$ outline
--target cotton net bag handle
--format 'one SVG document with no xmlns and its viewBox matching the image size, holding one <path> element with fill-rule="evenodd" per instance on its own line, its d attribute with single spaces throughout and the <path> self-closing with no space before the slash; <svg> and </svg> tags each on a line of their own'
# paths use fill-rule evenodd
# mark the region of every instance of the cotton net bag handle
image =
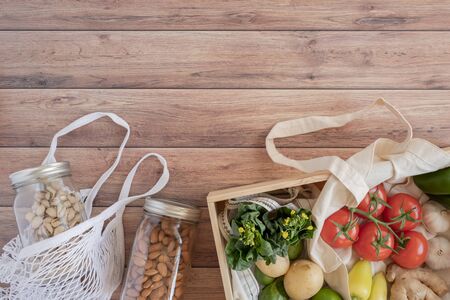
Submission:
<svg viewBox="0 0 450 300">
<path fill-rule="evenodd" d="M 149 196 L 153 195 L 157 193 L 163 189 L 168 183 L 170 178 L 170 174 L 168 168 L 167 162 L 164 157 L 159 154 L 155 153 L 148 153 L 140 159 L 129 173 L 123 184 L 119 197 L 119 201 L 124 206 L 133 201 Z M 133 196 L 129 196 L 130 191 L 133 180 L 139 167 L 146 159 L 151 157 L 154 157 L 158 159 L 163 168 L 162 174 L 156 183 L 146 192 L 142 194 Z"/>
<path fill-rule="evenodd" d="M 164 157 L 156 153 L 148 153 L 141 158 L 135 165 L 129 173 L 126 178 L 123 185 L 117 202 L 107 208 L 98 215 L 83 222 L 75 227 L 70 229 L 71 230 L 79 228 L 77 232 L 81 233 L 93 224 L 102 223 L 114 216 L 116 221 L 120 221 L 126 206 L 130 203 L 139 199 L 156 194 L 166 186 L 170 177 L 167 162 Z M 132 183 L 136 173 L 140 166 L 146 159 L 152 157 L 156 157 L 164 169 L 160 177 L 154 185 L 145 193 L 133 196 L 129 196 Z"/>
<path fill-rule="evenodd" d="M 90 191 L 85 201 L 86 214 L 90 216 L 92 208 L 92 203 L 101 187 L 116 168 L 121 158 L 124 149 L 130 135 L 130 128 L 127 122 L 115 114 L 106 112 L 96 112 L 84 116 L 74 121 L 67 126 L 56 133 L 52 140 L 49 151 L 42 164 L 46 164 L 56 162 L 55 155 L 59 138 L 83 126 L 103 117 L 108 117 L 116 124 L 126 129 L 126 134 L 119 148 L 117 156 L 113 164 L 101 176 Z M 57 247 L 75 236 L 79 235 L 97 224 L 101 219 L 100 215 L 93 218 L 91 218 L 72 228 L 58 235 L 38 242 L 21 249 L 18 257 L 22 259 L 39 253 L 53 247 Z"/>
<path fill-rule="evenodd" d="M 289 158 L 278 151 L 274 141 L 277 138 L 284 138 L 318 131 L 323 129 L 341 127 L 358 118 L 362 118 L 372 109 L 378 106 L 382 106 L 386 108 L 391 112 L 404 124 L 407 129 L 407 136 L 404 141 L 400 144 L 406 147 L 412 138 L 412 128 L 410 124 L 398 110 L 388 102 L 383 99 L 379 99 L 371 105 L 361 110 L 345 114 L 333 116 L 312 116 L 280 122 L 273 127 L 266 138 L 266 149 L 268 154 L 273 161 L 277 163 L 295 168 L 303 172 L 308 173 L 327 170 L 337 178 L 353 195 L 357 199 L 362 199 L 369 189 L 363 176 L 348 163 L 339 157 L 335 156 L 327 156 L 315 158 L 307 160 L 297 160 Z"/>
<path fill-rule="evenodd" d="M 126 205 L 134 201 L 157 193 L 163 189 L 167 184 L 169 180 L 169 172 L 167 162 L 164 157 L 156 153 L 148 153 L 140 159 L 129 173 L 123 184 L 122 189 L 117 202 L 107 208 L 98 215 L 89 219 L 70 229 L 67 232 L 78 228 L 78 234 L 83 232 L 94 224 L 101 222 L 102 223 L 115 215 L 118 220 L 120 220 Z M 133 196 L 129 196 L 129 193 L 133 179 L 142 162 L 151 157 L 156 157 L 163 167 L 163 171 L 160 177 L 154 185 L 146 192 L 142 194 Z"/>
<path fill-rule="evenodd" d="M 117 115 L 113 113 L 105 112 L 95 112 L 86 115 L 74 121 L 67 126 L 56 133 L 52 140 L 49 151 L 42 164 L 47 164 L 56 162 L 55 155 L 58 143 L 58 138 L 59 138 L 77 129 L 93 122 L 101 118 L 106 117 L 110 118 L 114 123 L 126 129 L 126 134 L 119 148 L 117 156 L 113 164 L 101 176 L 90 191 L 85 201 L 86 212 L 87 216 L 90 216 L 92 207 L 92 203 L 101 187 L 114 171 L 119 162 L 130 135 L 130 128 L 128 123 Z"/>
<path fill-rule="evenodd" d="M 99 215 L 92 217 L 72 228 L 58 235 L 38 242 L 22 249 L 19 254 L 19 258 L 25 258 L 40 253 L 40 252 L 52 247 L 57 247 L 74 237 L 82 234 L 86 231 L 97 226 L 101 229 L 105 221 L 115 216 L 114 220 L 108 225 L 108 230 L 112 229 L 117 222 L 121 222 L 121 218 L 126 205 L 138 199 L 155 194 L 165 187 L 169 180 L 169 172 L 166 160 L 160 155 L 156 153 L 148 153 L 142 157 L 129 173 L 123 185 L 118 201 L 104 210 Z M 153 187 L 143 194 L 129 197 L 129 193 L 133 179 L 141 163 L 149 157 L 156 157 L 163 166 L 163 171 L 161 176 Z"/>
</svg>

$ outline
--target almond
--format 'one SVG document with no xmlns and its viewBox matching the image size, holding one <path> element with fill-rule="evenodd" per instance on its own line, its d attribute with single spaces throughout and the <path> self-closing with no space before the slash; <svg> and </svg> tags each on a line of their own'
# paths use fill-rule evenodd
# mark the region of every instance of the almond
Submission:
<svg viewBox="0 0 450 300">
<path fill-rule="evenodd" d="M 155 228 L 152 232 L 150 238 L 151 243 L 155 243 L 159 241 L 158 240 L 159 230 Z"/>
<path fill-rule="evenodd" d="M 141 267 L 145 266 L 145 262 L 146 263 L 144 259 L 138 256 L 134 256 L 133 259 L 134 264 L 139 267 Z"/>
<path fill-rule="evenodd" d="M 160 252 L 158 251 L 153 251 L 155 252 L 150 252 L 148 258 L 152 260 L 158 258 L 160 256 Z"/>
<path fill-rule="evenodd" d="M 148 276 L 152 276 L 156 274 L 158 274 L 158 270 L 154 269 L 148 269 L 150 270 L 146 270 L 144 274 Z"/>
<path fill-rule="evenodd" d="M 161 275 L 161 276 L 166 277 L 168 273 L 167 265 L 164 263 L 158 263 L 157 268 L 157 269 Z"/>
<path fill-rule="evenodd" d="M 156 251 L 161 250 L 162 246 L 162 244 L 160 243 L 156 243 L 158 244 L 154 244 L 149 247 L 149 252 L 153 252 Z"/>
</svg>

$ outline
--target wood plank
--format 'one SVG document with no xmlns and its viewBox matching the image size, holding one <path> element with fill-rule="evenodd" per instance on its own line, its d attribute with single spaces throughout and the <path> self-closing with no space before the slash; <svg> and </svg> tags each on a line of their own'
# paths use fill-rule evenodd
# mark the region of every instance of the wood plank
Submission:
<svg viewBox="0 0 450 300">
<path fill-rule="evenodd" d="M 193 267 L 218 267 L 217 257 L 208 212 L 206 208 L 202 208 L 201 218 L 197 228 L 197 235 L 194 246 L 192 261 Z M 125 210 L 123 221 L 124 225 L 125 245 L 127 261 L 130 253 L 136 230 L 142 218 L 143 211 L 141 207 L 129 207 Z M 2 221 L 2 231 L 0 231 L 0 249 L 10 240 L 18 234 L 16 222 L 13 210 L 11 207 L 0 207 L 0 218 Z M 104 208 L 100 207 L 93 207 L 93 215 L 96 215 L 101 212 Z"/>
<path fill-rule="evenodd" d="M 345 0 L 329 1 L 324 0 L 308 1 L 294 1 L 260 0 L 246 1 L 234 0 L 230 1 L 214 0 L 205 2 L 200 0 L 189 1 L 188 6 L 183 0 L 164 0 L 148 1 L 144 0 L 126 1 L 99 1 L 41 0 L 35 1 L 17 0 L 13 1 L 3 0 L 0 4 L 0 29 L 88 30 L 92 29 L 117 30 L 159 30 L 163 29 L 180 30 L 196 30 L 200 29 L 215 30 L 337 30 L 396 30 L 400 29 L 417 30 L 429 29 L 446 30 L 450 29 L 450 1 L 438 1 L 403 0 L 395 1 L 376 0 L 372 1 Z"/>
<path fill-rule="evenodd" d="M 409 32 L 405 31 L 387 32 L 322 32 L 318 31 L 278 32 L 237 32 L 231 31 L 181 32 L 177 31 L 139 32 L 130 31 L 120 32 L 27 32 L 5 31 L 0 33 L 0 88 L 42 88 L 186 88 L 343 88 L 444 89 L 450 87 L 450 32 Z"/>
<path fill-rule="evenodd" d="M 193 268 L 190 273 L 186 287 L 184 290 L 183 300 L 196 300 L 200 299 L 215 300 L 225 300 L 222 282 L 218 268 Z M 120 300 L 120 295 L 121 287 L 119 287 L 112 296 L 111 300 Z"/>
<path fill-rule="evenodd" d="M 156 152 L 166 156 L 171 174 L 171 179 L 168 185 L 158 196 L 183 201 L 200 206 L 206 206 L 206 196 L 208 192 L 234 186 L 238 186 L 262 181 L 290 177 L 299 172 L 294 169 L 274 164 L 266 154 L 265 149 L 249 148 L 201 148 L 132 148 L 125 151 L 123 158 L 116 171 L 100 192 L 94 204 L 98 206 L 111 205 L 117 198 L 123 181 L 135 162 L 147 152 Z M 72 164 L 72 179 L 78 187 L 83 188 L 92 186 L 101 174 L 112 162 L 115 158 L 116 149 L 108 148 L 63 148 L 58 150 L 57 156 L 58 160 L 69 160 Z M 38 165 L 47 153 L 47 148 L 0 148 L 0 206 L 12 206 L 15 192 L 11 189 L 8 175 L 13 172 Z M 338 149 L 328 148 L 309 148 L 305 149 L 291 148 L 285 148 L 283 152 L 297 159 L 306 159 L 318 156 L 331 155 L 337 155 L 346 158 L 359 149 L 343 148 Z M 152 159 L 142 165 L 140 170 L 136 176 L 132 190 L 132 194 L 143 193 L 154 183 L 161 167 Z M 142 202 L 137 201 L 131 205 L 142 205 Z"/>
<path fill-rule="evenodd" d="M 115 112 L 128 121 L 132 129 L 128 147 L 264 147 L 265 137 L 275 122 L 305 116 L 339 114 L 362 108 L 381 96 L 397 106 L 413 126 L 415 136 L 424 138 L 442 147 L 450 146 L 450 128 L 447 123 L 450 112 L 450 91 L 368 90 L 180 90 L 126 90 L 114 89 L 110 90 L 22 89 L 0 89 L 0 121 L 0 146 L 26 147 L 31 146 L 48 147 L 55 132 L 80 116 L 98 110 Z M 326 130 L 293 138 L 280 140 L 278 144 L 284 147 L 364 147 L 378 137 L 402 138 L 406 132 L 393 116 L 379 109 L 365 119 L 355 121 L 345 127 L 333 130 Z M 61 141 L 60 145 L 71 147 L 111 147 L 119 145 L 124 131 L 110 122 L 101 120 L 77 131 Z"/>
</svg>

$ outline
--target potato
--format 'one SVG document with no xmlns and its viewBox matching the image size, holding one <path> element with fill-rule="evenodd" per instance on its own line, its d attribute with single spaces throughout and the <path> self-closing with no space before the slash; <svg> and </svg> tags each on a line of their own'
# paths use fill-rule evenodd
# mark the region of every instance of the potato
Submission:
<svg viewBox="0 0 450 300">
<path fill-rule="evenodd" d="M 266 263 L 264 260 L 258 260 L 255 264 L 261 272 L 270 277 L 271 277 L 275 278 L 283 275 L 288 271 L 290 264 L 289 258 L 285 257 L 277 256 L 276 258 L 276 262 L 268 265 Z"/>
<path fill-rule="evenodd" d="M 287 293 L 291 299 L 296 300 L 302 300 L 310 298 L 316 294 L 322 287 L 324 282 L 324 278 L 322 270 L 318 265 L 308 260 L 298 260 L 293 262 L 290 267 L 284 278 L 284 286 Z"/>
</svg>

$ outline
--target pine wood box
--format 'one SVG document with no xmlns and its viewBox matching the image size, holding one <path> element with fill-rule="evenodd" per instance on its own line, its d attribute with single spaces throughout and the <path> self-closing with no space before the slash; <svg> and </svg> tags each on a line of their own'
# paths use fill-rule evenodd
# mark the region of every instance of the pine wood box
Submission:
<svg viewBox="0 0 450 300">
<path fill-rule="evenodd" d="M 227 300 L 233 300 L 233 296 L 230 270 L 226 260 L 225 252 L 224 251 L 226 243 L 219 230 L 218 218 L 218 214 L 223 210 L 225 201 L 233 198 L 274 191 L 291 187 L 301 186 L 307 184 L 323 182 L 327 180 L 329 176 L 329 172 L 315 172 L 317 173 L 306 174 L 302 174 L 292 178 L 268 181 L 237 187 L 210 192 L 207 197 L 208 207 L 217 254 L 220 268 L 221 276 L 224 288 L 225 294 Z"/>
<path fill-rule="evenodd" d="M 219 264 L 225 295 L 227 300 L 233 300 L 233 296 L 230 270 L 227 263 L 224 250 L 226 243 L 220 232 L 219 228 L 217 214 L 223 210 L 224 205 L 224 201 L 234 198 L 261 193 L 274 191 L 291 187 L 301 186 L 307 184 L 325 182 L 330 175 L 329 172 L 319 172 L 307 174 L 303 174 L 287 179 L 282 179 L 263 182 L 237 187 L 210 192 L 207 197 L 208 207 L 212 228 Z M 443 149 L 448 152 L 450 152 L 450 146 Z"/>
</svg>

